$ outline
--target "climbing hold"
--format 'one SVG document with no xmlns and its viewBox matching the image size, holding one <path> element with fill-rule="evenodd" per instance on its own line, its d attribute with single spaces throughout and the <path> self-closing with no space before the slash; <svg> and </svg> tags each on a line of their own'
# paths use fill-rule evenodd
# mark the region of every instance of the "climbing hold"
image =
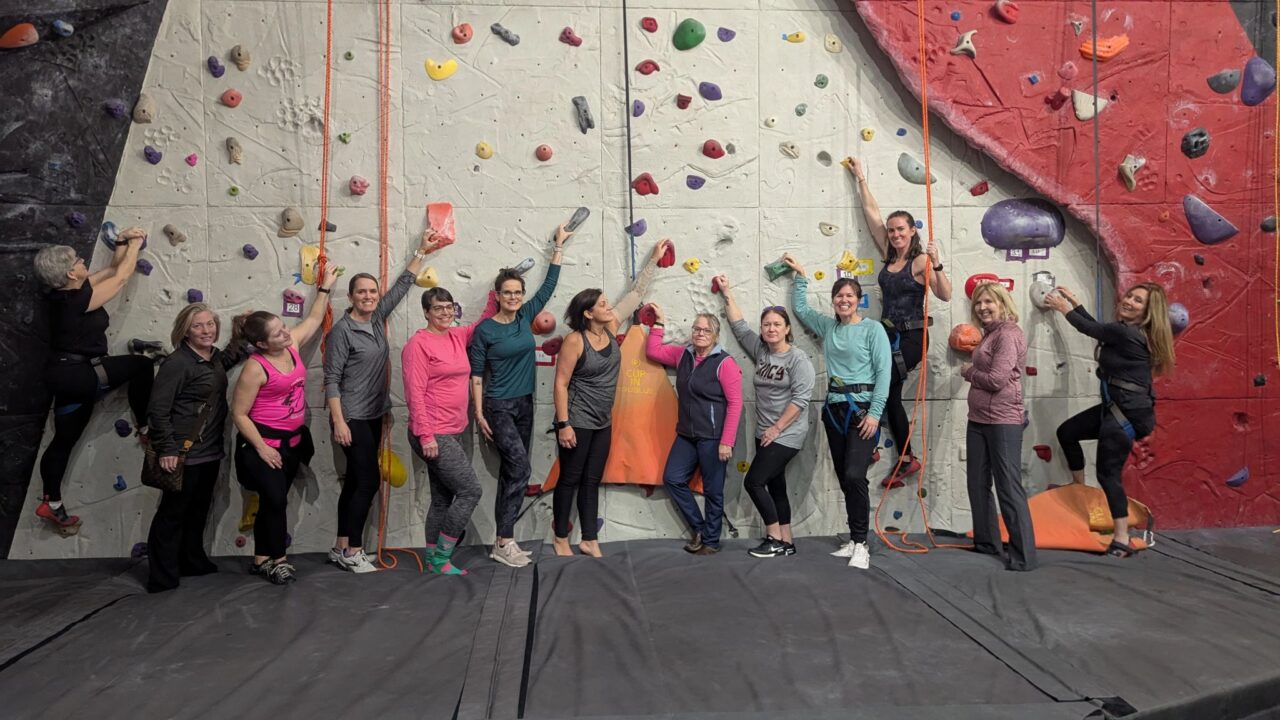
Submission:
<svg viewBox="0 0 1280 720">
<path fill-rule="evenodd" d="M 350 144 L 353 135 L 349 132 L 342 132 L 337 135 L 337 139 L 344 144 Z"/>
<path fill-rule="evenodd" d="M 900 519 L 903 515 L 902 511 L 898 510 L 893 511 L 893 516 L 895 520 Z M 888 530 L 888 528 L 885 529 Z"/>
<path fill-rule="evenodd" d="M 864 127 L 860 132 L 863 141 L 868 142 L 872 141 L 875 135 L 875 129 L 868 127 Z"/>
<path fill-rule="evenodd" d="M 833 159 L 829 152 L 824 150 L 818 152 L 816 156 L 816 160 L 825 167 L 829 167 L 833 164 Z"/>
<path fill-rule="evenodd" d="M 125 418 L 119 418 L 114 423 L 114 428 L 117 435 L 123 438 L 128 437 L 132 432 L 132 426 Z"/>
<path fill-rule="evenodd" d="M 574 47 L 578 47 L 582 45 L 583 41 L 581 37 L 577 36 L 572 27 L 566 26 L 561 32 L 559 38 L 560 42 Z"/>
<path fill-rule="evenodd" d="M 531 324 L 531 328 L 534 334 L 539 335 L 547 335 L 554 331 L 556 324 L 555 314 L 547 310 L 543 310 L 536 315 Z"/>
<path fill-rule="evenodd" d="M 1084 59 L 1096 59 L 1101 63 L 1114 57 L 1129 46 L 1129 37 L 1123 34 L 1117 36 L 1099 39 L 1096 47 L 1092 39 L 1085 40 L 1078 49 Z"/>
<path fill-rule="evenodd" d="M 647 326 L 651 326 L 656 323 L 656 311 L 651 303 L 642 306 L 638 312 L 638 316 L 640 323 Z"/>
<path fill-rule="evenodd" d="M 708 101 L 717 101 L 722 99 L 723 95 L 719 86 L 714 83 L 704 81 L 699 83 L 698 89 L 701 96 Z"/>
<path fill-rule="evenodd" d="M 1038 376 L 1038 369 L 1034 366 L 1025 366 L 1024 371 L 1025 375 L 1030 376 Z"/>
<path fill-rule="evenodd" d="M 820 270 L 814 272 L 814 279 L 821 282 L 825 277 L 825 273 Z"/>
<path fill-rule="evenodd" d="M 64 218 L 68 226 L 74 228 L 81 227 L 86 222 L 86 218 L 84 214 L 77 211 L 72 211 L 66 214 Z"/>
<path fill-rule="evenodd" d="M 803 116 L 807 111 L 807 104 L 801 103 L 796 106 L 794 111 L 797 116 Z"/>
<path fill-rule="evenodd" d="M 645 17 L 641 19 L 641 28 L 650 33 L 655 33 L 658 29 L 658 24 L 656 19 L 652 17 Z"/>
<path fill-rule="evenodd" d="M 39 35 L 34 25 L 30 23 L 20 23 L 13 26 L 0 37 L 0 49 L 15 49 L 32 45 L 39 41 Z"/>
<path fill-rule="evenodd" d="M 436 270 L 429 266 L 422 269 L 417 275 L 415 279 L 415 284 L 419 287 L 426 289 L 430 289 L 439 286 L 439 279 Z"/>
<path fill-rule="evenodd" d="M 114 246 L 118 239 L 118 230 L 116 225 L 111 221 L 105 221 L 101 226 L 101 240 L 109 249 L 114 250 Z"/>
<path fill-rule="evenodd" d="M 468 23 L 462 23 L 452 28 L 451 35 L 455 44 L 463 44 L 467 43 L 473 38 L 474 32 L 473 27 Z"/>
<path fill-rule="evenodd" d="M 1077 66 L 1072 61 L 1065 61 L 1058 71 L 1058 76 L 1064 80 L 1072 80 L 1077 76 L 1078 72 Z"/>
<path fill-rule="evenodd" d="M 829 82 L 829 78 L 824 74 L 818 74 L 815 78 L 814 82 L 814 86 L 820 89 L 824 89 L 828 86 Z"/>
<path fill-rule="evenodd" d="M 292 536 L 290 533 L 286 533 L 285 544 L 286 548 L 291 547 L 292 543 Z"/>
<path fill-rule="evenodd" d="M 349 180 L 348 188 L 352 196 L 361 196 L 367 193 L 370 183 L 366 178 L 358 175 L 353 175 Z"/>
<path fill-rule="evenodd" d="M 149 276 L 155 267 L 146 259 L 139 259 L 135 265 L 136 270 L 145 276 Z"/>
<path fill-rule="evenodd" d="M 238 548 L 244 548 L 247 544 L 247 538 L 242 535 L 237 535 L 234 541 L 235 546 Z"/>
<path fill-rule="evenodd" d="M 676 98 L 676 104 L 679 109 L 687 109 L 691 103 L 692 97 L 684 94 L 678 94 Z"/>
<path fill-rule="evenodd" d="M 247 259 L 252 260 L 257 259 L 259 252 L 253 244 L 245 244 L 242 248 L 242 253 Z"/>
<path fill-rule="evenodd" d="M 70 37 L 74 32 L 74 27 L 72 24 L 60 19 L 53 21 L 52 26 L 53 29 L 56 34 L 61 37 Z"/>
<path fill-rule="evenodd" d="M 535 157 L 540 161 L 544 162 L 550 160 L 553 154 L 553 150 L 549 145 L 541 144 L 535 148 Z"/>
<path fill-rule="evenodd" d="M 595 125 L 587 99 L 583 96 L 575 96 L 572 100 L 578 125 L 582 134 L 587 134 L 589 129 L 593 129 Z"/>
<path fill-rule="evenodd" d="M 665 245 L 664 252 L 657 262 L 658 268 L 667 268 L 673 266 L 675 262 L 675 250 L 674 243 L 669 240 L 664 240 Z"/>
<path fill-rule="evenodd" d="M 739 473 L 746 473 L 749 469 L 750 465 L 748 461 L 742 460 L 737 462 L 736 468 Z"/>
<path fill-rule="evenodd" d="M 736 31 L 723 27 L 719 27 L 717 31 L 717 36 L 720 41 L 726 43 L 732 41 L 736 36 Z"/>
<path fill-rule="evenodd" d="M 294 207 L 286 207 L 281 214 L 281 224 L 277 234 L 281 238 L 295 237 L 301 232 L 305 224 L 305 221 L 300 211 Z"/>
<path fill-rule="evenodd" d="M 441 81 L 450 77 L 457 71 L 458 67 L 456 60 L 451 58 L 442 62 L 438 62 L 431 58 L 427 58 L 423 65 L 429 78 L 435 81 Z"/>
<path fill-rule="evenodd" d="M 1037 198 L 1003 200 L 993 205 L 985 212 L 981 222 L 981 231 L 984 241 L 992 247 L 1005 250 L 1007 259 L 1026 259 L 1015 253 L 1022 253 L 1028 250 L 1046 250 L 1060 244 L 1065 236 L 1065 221 L 1059 208 L 1049 201 Z"/>
<path fill-rule="evenodd" d="M 1263 219 L 1260 224 L 1261 232 L 1272 233 L 1276 231 L 1277 223 L 1276 216 L 1272 215 Z"/>
<path fill-rule="evenodd" d="M 1219 94 L 1227 94 L 1232 92 L 1238 85 L 1241 79 L 1241 71 L 1234 69 L 1225 69 L 1217 73 L 1208 77 L 1206 81 L 1211 90 Z"/>
<path fill-rule="evenodd" d="M 701 152 L 705 156 L 714 159 L 722 158 L 725 154 L 725 151 L 719 142 L 713 139 L 709 139 L 704 142 Z"/>
<path fill-rule="evenodd" d="M 355 55 L 353 51 L 349 50 L 345 52 L 343 56 L 345 60 L 350 61 L 354 59 Z"/>
<path fill-rule="evenodd" d="M 123 491 L 127 489 L 127 483 L 123 475 L 117 474 L 115 478 L 115 482 L 113 484 L 113 488 L 118 492 Z"/>
<path fill-rule="evenodd" d="M 1204 266 L 1206 261 L 1203 255 L 1198 254 L 1194 254 L 1193 257 L 1194 262 L 1200 266 Z"/>
<path fill-rule="evenodd" d="M 1034 73 L 1027 76 L 1028 82 L 1033 86 L 1038 84 L 1040 80 L 1039 76 Z"/>
<path fill-rule="evenodd" d="M 659 189 L 658 185 L 649 172 L 645 172 L 636 177 L 632 183 L 632 187 L 639 195 L 643 196 L 651 194 L 659 194 Z"/>
<path fill-rule="evenodd" d="M 1017 4 L 1011 0 L 996 0 L 993 10 L 997 18 L 1007 23 L 1012 24 L 1017 22 L 1020 10 Z"/>
<path fill-rule="evenodd" d="M 1168 307 L 1168 315 L 1172 331 L 1175 336 L 1180 334 L 1189 326 L 1190 320 L 1188 309 L 1181 303 L 1171 303 Z"/>
<path fill-rule="evenodd" d="M 797 144 L 791 141 L 785 141 L 779 144 L 779 149 L 782 154 L 793 159 L 798 159 L 800 155 L 800 151 Z"/>
<path fill-rule="evenodd" d="M 1038 458 L 1045 462 L 1050 462 L 1052 459 L 1052 450 L 1051 446 L 1042 444 L 1033 446 L 1033 449 Z"/>
<path fill-rule="evenodd" d="M 187 236 L 175 226 L 171 224 L 166 224 L 162 229 L 170 244 L 175 247 L 187 241 Z"/>
<path fill-rule="evenodd" d="M 298 292 L 291 288 L 286 288 L 282 293 L 282 310 L 281 315 L 285 317 L 302 317 L 305 303 L 305 298 Z"/>
<path fill-rule="evenodd" d="M 550 356 L 557 356 L 563 345 L 563 337 L 556 336 L 544 341 L 541 346 L 542 352 Z"/>
<path fill-rule="evenodd" d="M 1185 196 L 1183 202 L 1185 215 L 1193 235 L 1202 244 L 1210 245 L 1222 242 L 1238 234 L 1238 228 L 1220 214 L 1213 210 L 1198 197 L 1189 194 Z"/>
<path fill-rule="evenodd" d="M 1255 56 L 1248 61 L 1244 67 L 1240 97 L 1242 102 L 1247 106 L 1255 106 L 1263 102 L 1271 93 L 1275 89 L 1277 80 L 1276 71 L 1267 61 Z"/>
<path fill-rule="evenodd" d="M 523 276 L 537 264 L 533 257 L 527 257 L 523 259 L 516 265 L 512 268 L 515 272 Z M 569 229 L 567 225 L 565 229 Z"/>
<path fill-rule="evenodd" d="M 694 190 L 700 189 L 705 185 L 706 179 L 697 175 L 690 174 L 686 176 L 686 185 L 689 189 Z"/>
<path fill-rule="evenodd" d="M 824 41 L 824 45 L 826 50 L 831 53 L 839 53 L 842 49 L 842 43 L 839 38 L 839 37 L 834 34 L 826 34 Z"/>
<path fill-rule="evenodd" d="M 986 194 L 989 190 L 989 183 L 985 179 L 977 183 L 970 188 L 969 191 L 971 195 L 977 197 Z"/>
<path fill-rule="evenodd" d="M 1057 286 L 1055 276 L 1050 271 L 1038 271 L 1032 274 L 1032 281 L 1029 290 L 1032 303 L 1037 308 L 1043 310 L 1050 308 L 1046 303 L 1046 299 L 1050 294 L 1054 292 Z"/>
<path fill-rule="evenodd" d="M 203 302 L 204 298 L 203 293 L 198 289 L 192 288 L 187 290 L 186 298 L 188 304 L 191 304 Z"/>
<path fill-rule="evenodd" d="M 819 222 L 819 229 L 822 235 L 830 237 L 835 235 L 838 231 L 838 226 L 824 222 Z M 849 271 L 853 271 L 851 267 Z M 852 257 L 851 253 L 849 257 Z M 847 249 L 845 252 L 848 253 Z"/>
<path fill-rule="evenodd" d="M 299 248 L 300 258 L 300 266 L 301 270 L 299 277 L 302 283 L 310 285 L 315 284 L 316 280 L 316 268 L 319 258 L 319 247 L 312 245 L 304 245 Z"/>
<path fill-rule="evenodd" d="M 696 258 L 690 258 L 683 262 L 682 266 L 688 273 L 694 273 L 698 271 L 700 267 L 700 260 Z"/>
<path fill-rule="evenodd" d="M 1012 292 L 1014 287 L 1014 280 L 1011 278 L 999 278 L 995 273 L 979 273 L 971 276 L 966 280 L 965 287 L 966 297 L 971 299 L 974 291 L 979 284 L 986 282 L 995 282 L 1004 286 L 1007 291 Z"/>
<path fill-rule="evenodd" d="M 161 162 L 163 155 L 161 151 L 150 145 L 144 146 L 144 156 L 147 162 L 153 165 L 155 165 Z"/>
<path fill-rule="evenodd" d="M 785 41 L 792 43 L 801 43 L 805 41 L 806 37 L 805 33 L 801 31 L 797 31 L 789 34 L 783 34 L 782 37 Z"/>
<path fill-rule="evenodd" d="M 763 121 L 764 126 L 768 128 L 774 128 L 778 122 L 778 118 L 775 116 L 768 116 Z"/>
<path fill-rule="evenodd" d="M 520 41 L 520 36 L 498 23 L 493 23 L 490 28 L 492 32 L 509 45 L 514 46 L 518 45 Z"/>
<path fill-rule="evenodd" d="M 144 559 L 148 557 L 148 546 L 146 542 L 139 542 L 134 544 L 131 550 L 131 559 Z"/>
<path fill-rule="evenodd" d="M 1084 21 L 1080 19 L 1071 19 L 1069 21 L 1076 36 L 1080 36 L 1083 30 L 1084 25 Z"/>
<path fill-rule="evenodd" d="M 636 66 L 635 70 L 642 75 L 647 76 L 659 71 L 660 67 L 656 61 L 649 59 L 645 59 Z"/>
<path fill-rule="evenodd" d="M 251 57 L 249 51 L 244 49 L 242 45 L 236 45 L 230 50 L 229 55 L 230 60 L 236 65 L 239 71 L 244 71 L 248 69 L 251 63 Z"/>
<path fill-rule="evenodd" d="M 225 74 L 226 68 L 217 57 L 212 55 L 207 58 L 207 67 L 212 77 L 216 78 L 220 78 Z"/>
<path fill-rule="evenodd" d="M 1130 192 L 1136 190 L 1136 174 L 1145 164 L 1147 160 L 1143 157 L 1130 154 L 1125 157 L 1123 161 L 1119 166 L 1119 173 L 1123 179 L 1126 187 Z M 1186 140 L 1184 137 L 1184 153 L 1185 151 Z"/>
<path fill-rule="evenodd" d="M 923 164 L 906 153 L 901 153 L 897 162 L 897 168 L 899 173 L 903 179 L 910 183 L 918 185 L 931 184 L 936 182 L 936 177 L 931 174 L 926 175 L 925 169 Z"/>
<path fill-rule="evenodd" d="M 713 294 L 719 294 L 721 289 L 719 281 L 718 276 L 713 276 L 711 283 L 710 289 Z"/>
<path fill-rule="evenodd" d="M 1050 107 L 1051 109 L 1056 111 L 1061 109 L 1072 97 L 1070 89 L 1062 85 L 1054 94 L 1046 96 L 1044 100 Z"/>
<path fill-rule="evenodd" d="M 970 324 L 964 323 L 960 323 L 953 327 L 947 342 L 954 351 L 968 353 L 974 350 L 982 339 L 982 333 L 978 328 Z"/>
<path fill-rule="evenodd" d="M 234 89 L 228 89 L 219 97 L 222 104 L 230 108 L 236 108 L 242 103 L 242 96 L 240 92 Z"/>
<path fill-rule="evenodd" d="M 706 30 L 702 23 L 693 18 L 686 18 L 680 22 L 673 34 L 672 41 L 676 49 L 683 51 L 692 49 L 702 43 L 706 36 Z"/>
<path fill-rule="evenodd" d="M 1206 154 L 1209 148 L 1211 139 L 1208 131 L 1203 128 L 1195 128 L 1184 135 L 1181 141 L 1181 150 L 1184 155 L 1189 158 L 1197 158 Z"/>
<path fill-rule="evenodd" d="M 236 138 L 229 136 L 226 140 L 225 145 L 229 155 L 229 161 L 233 164 L 241 164 L 243 157 L 243 150 Z"/>
<path fill-rule="evenodd" d="M 643 218 L 641 218 L 636 220 L 626 228 L 626 232 L 633 237 L 639 237 L 643 235 L 647 232 L 647 221 Z"/>
<path fill-rule="evenodd" d="M 127 107 L 123 101 L 118 99 L 110 99 L 103 102 L 102 108 L 106 114 L 115 119 L 122 119 L 128 112 Z"/>
<path fill-rule="evenodd" d="M 852 274 L 857 268 L 859 261 L 849 249 L 842 251 L 841 257 L 836 264 L 837 269 Z M 823 231 L 824 235 L 834 234 L 835 226 L 827 225 L 833 231 L 830 233 Z"/>
<path fill-rule="evenodd" d="M 972 58 L 976 58 L 977 52 L 972 40 L 973 35 L 976 34 L 977 30 L 970 30 L 962 33 L 955 46 L 950 50 L 950 54 L 954 55 L 965 54 Z"/>
<path fill-rule="evenodd" d="M 783 276 L 794 272 L 792 267 L 782 260 L 778 260 L 774 262 L 766 265 L 764 269 L 769 280 L 774 281 Z"/>
<path fill-rule="evenodd" d="M 632 117 L 639 117 L 645 112 L 645 105 L 643 101 L 637 99 L 633 100 L 632 109 Z"/>
<path fill-rule="evenodd" d="M 478 142 L 475 148 L 475 154 L 481 159 L 490 159 L 493 155 L 493 148 L 486 142 Z"/>
<path fill-rule="evenodd" d="M 1262 387 L 1266 385 L 1267 379 L 1265 375 L 1260 373 L 1253 378 L 1253 382 L 1254 386 L 1258 387 Z"/>
<path fill-rule="evenodd" d="M 1109 104 L 1110 100 L 1077 90 L 1071 90 L 1071 97 L 1074 113 L 1078 120 L 1084 121 L 1091 120 L 1097 113 L 1101 113 Z"/>
<path fill-rule="evenodd" d="M 1228 487 L 1240 487 L 1248 481 L 1250 476 L 1249 469 L 1246 467 L 1238 471 L 1224 482 Z"/>
<path fill-rule="evenodd" d="M 904 137 L 908 134 L 906 128 L 899 127 L 895 134 L 899 137 Z"/>
<path fill-rule="evenodd" d="M 153 122 L 156 115 L 156 106 L 154 100 L 148 95 L 143 92 L 139 97 L 134 107 L 132 116 L 134 122 L 144 124 Z"/>
<path fill-rule="evenodd" d="M 330 221 L 322 220 L 318 225 L 318 230 L 322 230 L 329 233 L 337 232 L 337 225 Z"/>
</svg>

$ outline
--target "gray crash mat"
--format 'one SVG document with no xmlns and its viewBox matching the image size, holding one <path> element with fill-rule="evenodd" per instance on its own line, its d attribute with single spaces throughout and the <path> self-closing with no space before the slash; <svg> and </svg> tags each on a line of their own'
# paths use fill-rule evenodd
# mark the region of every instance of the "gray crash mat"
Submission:
<svg viewBox="0 0 1280 720">
<path fill-rule="evenodd" d="M 1275 527 L 1249 527 L 1245 528 L 1221 528 L 1194 530 L 1165 531 L 1160 533 L 1161 537 L 1178 544 L 1190 547 L 1223 560 L 1270 576 L 1280 582 L 1280 535 Z M 1162 547 L 1158 542 L 1157 547 Z"/>
</svg>

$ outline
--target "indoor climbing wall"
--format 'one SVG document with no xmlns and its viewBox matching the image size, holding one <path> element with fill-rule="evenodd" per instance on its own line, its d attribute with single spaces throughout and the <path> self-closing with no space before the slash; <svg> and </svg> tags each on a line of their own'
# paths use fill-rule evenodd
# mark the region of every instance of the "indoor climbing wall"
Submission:
<svg viewBox="0 0 1280 720">
<path fill-rule="evenodd" d="M 582 206 L 592 211 L 568 247 L 559 288 L 549 308 L 559 315 L 574 292 L 600 286 L 614 299 L 625 292 L 630 272 L 662 237 L 675 241 L 676 263 L 660 272 L 649 298 L 665 305 L 670 335 L 683 340 L 695 312 L 722 310 L 710 277 L 726 272 L 751 323 L 764 305 L 789 304 L 790 279 L 770 280 L 763 268 L 787 251 L 800 257 L 814 278 L 811 301 L 826 308 L 830 285 L 842 272 L 857 275 L 868 289 L 867 315 L 881 314 L 874 276 L 881 269 L 842 157 L 861 157 L 883 211 L 907 208 L 935 238 L 956 288 L 952 303 L 935 301 L 926 398 L 930 461 L 922 495 L 934 528 L 969 529 L 964 477 L 965 386 L 957 371 L 966 357 L 946 348 L 947 331 L 968 319 L 965 281 L 986 273 L 1011 285 L 1030 343 L 1024 386 L 1030 411 L 1023 452 L 1024 482 L 1032 493 L 1067 477 L 1052 434 L 1059 420 L 1095 402 L 1093 347 L 1057 317 L 1032 307 L 1029 292 L 1042 271 L 1090 298 L 1100 272 L 1104 308 L 1113 301 L 1109 259 L 1119 262 L 1123 280 L 1151 275 L 1173 282 L 1203 351 L 1239 336 L 1207 302 L 1258 296 L 1243 254 L 1227 256 L 1234 241 L 1202 251 L 1210 265 L 1135 266 L 1110 236 L 1100 259 L 1093 236 L 1076 217 L 1092 189 L 1064 195 L 1020 161 L 1085 136 L 1069 100 L 1055 124 L 1002 155 L 948 113 L 959 134 L 932 123 L 931 178 L 925 171 L 918 102 L 905 82 L 915 41 L 913 4 L 796 0 L 710 1 L 679 10 L 585 6 L 394 3 L 392 17 L 387 190 L 379 189 L 378 8 L 374 3 L 334 3 L 327 253 L 349 271 L 378 271 L 380 205 L 386 204 L 392 274 L 402 267 L 424 226 L 427 202 L 453 203 L 458 242 L 430 258 L 437 279 L 457 297 L 466 323 L 477 317 L 496 269 L 533 258 L 530 283 L 541 282 L 553 228 Z M 139 97 L 119 98 L 135 115 L 105 220 L 150 230 L 146 270 L 111 307 L 113 349 L 134 337 L 166 339 L 175 313 L 197 293 L 229 318 L 247 309 L 297 310 L 295 293 L 313 302 L 306 261 L 319 239 L 325 87 L 326 3 L 170 0 Z M 121 396 L 111 395 L 98 411 L 69 473 L 65 497 L 86 525 L 76 537 L 64 540 L 35 523 L 38 481 L 31 484 L 10 557 L 127 555 L 144 538 L 157 493 L 137 484 L 140 450 L 114 428 L 128 414 Z M 332 544 L 342 456 L 329 440 L 318 351 L 311 351 L 308 398 L 318 455 L 298 481 L 289 511 L 294 551 L 320 551 Z M 954 80 L 949 102 L 968 111 L 1024 105 L 1048 114 L 1059 63 L 1070 57 L 1084 75 L 1066 3 L 1054 5 L 1058 45 L 1024 42 L 1023 50 L 1062 55 L 1013 87 Z M 815 536 L 845 531 L 843 505 L 813 405 L 808 445 L 790 467 L 796 533 Z M 603 540 L 682 536 L 683 528 L 665 492 L 618 486 L 602 493 Z M 407 483 L 390 491 L 387 543 L 417 546 L 429 497 L 422 465 L 409 452 L 399 367 L 393 369 L 393 452 L 409 469 Z M 949 54 L 970 18 L 992 27 L 989 2 L 931 3 L 930 60 L 952 75 L 987 57 L 983 31 L 971 37 L 977 57 Z M 247 497 L 229 476 L 218 490 L 210 531 L 215 553 L 248 553 Z M 760 533 L 759 522 L 742 487 L 755 410 L 748 382 L 746 414 L 727 483 L 726 512 L 743 537 Z M 1131 469 L 1139 478 L 1189 452 L 1191 414 L 1175 411 Z M 1158 517 L 1176 524 L 1232 524 L 1248 519 L 1243 500 L 1226 499 L 1239 515 L 1206 515 L 1163 487 L 1141 484 Z M 533 456 L 535 482 L 546 476 L 556 452 L 550 425 L 552 366 L 540 368 Z M 1263 174 L 1256 137 L 1239 128 L 1235 146 L 1214 140 L 1222 169 L 1252 188 Z M 1245 450 L 1205 452 L 1195 466 L 1215 495 L 1254 491 L 1269 477 L 1229 491 L 1222 482 L 1244 463 Z M 486 493 L 466 540 L 490 540 L 497 456 L 476 440 L 473 458 Z M 914 486 L 885 497 L 878 524 L 918 530 L 923 521 Z M 1147 245 L 1174 252 L 1181 215 L 1159 226 L 1153 203 L 1142 222 L 1123 216 L 1110 224 L 1157 231 Z M 416 288 L 390 320 L 393 356 L 423 321 Z M 550 502 L 531 499 L 516 532 L 521 540 L 549 537 Z M 1190 355 L 1189 371 L 1161 394 L 1192 397 L 1209 357 Z M 1134 177 L 1154 202 L 1155 149 L 1128 148 L 1148 159 Z M 1261 432 L 1260 405 L 1238 417 L 1213 432 Z M 873 476 L 873 504 L 897 454 L 886 437 Z M 1088 155 L 1063 155 L 1062 176 L 1084 175 Z M 1106 165 L 1108 203 L 1125 199 L 1115 187 L 1116 161 Z M 797 327 L 797 341 L 820 365 L 821 349 Z M 1268 322 L 1256 313 L 1228 320 L 1261 329 Z M 1166 47 L 1172 35 L 1167 21 L 1148 46 Z M 926 182 L 933 191 L 932 227 L 926 227 Z M 1262 349 L 1251 347 L 1222 361 L 1234 365 Z M 726 331 L 721 341 L 745 364 L 743 353 Z M 1007 57 L 992 67 L 1008 74 L 1017 66 Z M 1128 133 L 1153 133 L 1135 121 Z"/>
</svg>

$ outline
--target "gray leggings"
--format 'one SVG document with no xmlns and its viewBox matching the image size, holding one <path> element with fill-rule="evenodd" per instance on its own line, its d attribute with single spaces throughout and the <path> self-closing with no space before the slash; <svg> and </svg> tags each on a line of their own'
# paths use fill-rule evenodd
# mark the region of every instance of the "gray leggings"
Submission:
<svg viewBox="0 0 1280 720">
<path fill-rule="evenodd" d="M 985 424 L 969 421 L 966 432 L 967 484 L 973 523 L 975 551 L 1004 557 L 1007 569 L 1021 571 L 1034 569 L 1037 563 L 1034 530 L 1025 491 L 1021 483 L 1021 453 L 1023 429 L 1019 424 Z M 1009 548 L 1007 557 L 1002 547 L 998 519 L 1002 516 L 1009 534 Z M 997 499 L 1000 507 L 1000 517 L 996 512 Z M 995 497 L 991 497 L 994 483 Z"/>
<path fill-rule="evenodd" d="M 439 448 L 438 456 L 434 459 L 425 458 L 418 438 L 410 434 L 409 438 L 413 451 L 426 462 L 431 494 L 431 500 L 426 519 L 425 536 L 426 544 L 436 544 L 439 535 L 443 534 L 453 538 L 458 538 L 466 526 L 481 497 L 481 487 L 462 444 L 463 434 L 446 435 L 438 434 L 434 436 Z"/>
</svg>

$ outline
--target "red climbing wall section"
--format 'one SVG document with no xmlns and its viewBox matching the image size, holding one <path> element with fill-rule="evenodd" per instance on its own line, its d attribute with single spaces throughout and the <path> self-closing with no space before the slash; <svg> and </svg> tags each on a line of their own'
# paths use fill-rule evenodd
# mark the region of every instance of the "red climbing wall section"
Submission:
<svg viewBox="0 0 1280 720">
<path fill-rule="evenodd" d="M 1049 102 L 1055 95 L 1094 94 L 1091 62 L 1080 48 L 1093 34 L 1090 2 L 1022 1 L 1012 24 L 999 17 L 991 0 L 925 3 L 930 108 L 958 133 L 1095 230 L 1122 286 L 1146 279 L 1158 280 L 1188 309 L 1191 323 L 1177 339 L 1178 373 L 1158 382 L 1158 431 L 1136 449 L 1124 475 L 1132 494 L 1152 506 L 1164 528 L 1280 524 L 1280 384 L 1275 341 L 1274 220 L 1266 231 L 1263 220 L 1273 215 L 1275 94 L 1250 76 L 1247 65 L 1258 53 L 1230 2 L 1098 2 L 1096 35 L 1124 48 L 1099 64 L 1097 96 L 1108 102 L 1099 114 L 1100 224 L 1094 223 L 1094 122 L 1079 117 L 1071 102 Z M 909 88 L 919 96 L 917 9 L 915 0 L 855 0 L 854 6 Z M 1193 233 L 1183 206 L 1185 196 L 1194 195 L 1240 230 L 1220 244 L 1203 244 Z M 1209 150 L 1193 158 L 1182 150 L 1184 136 L 1198 128 L 1208 132 Z M 1258 33 L 1274 39 L 1274 3 L 1255 4 Z M 1128 155 L 1144 158 L 1130 191 L 1118 169 Z M 976 55 L 952 54 L 966 32 Z M 1237 86 L 1222 93 L 1233 69 L 1244 74 Z M 1254 59 L 1251 69 L 1266 75 L 1275 57 L 1263 67 Z"/>
</svg>

